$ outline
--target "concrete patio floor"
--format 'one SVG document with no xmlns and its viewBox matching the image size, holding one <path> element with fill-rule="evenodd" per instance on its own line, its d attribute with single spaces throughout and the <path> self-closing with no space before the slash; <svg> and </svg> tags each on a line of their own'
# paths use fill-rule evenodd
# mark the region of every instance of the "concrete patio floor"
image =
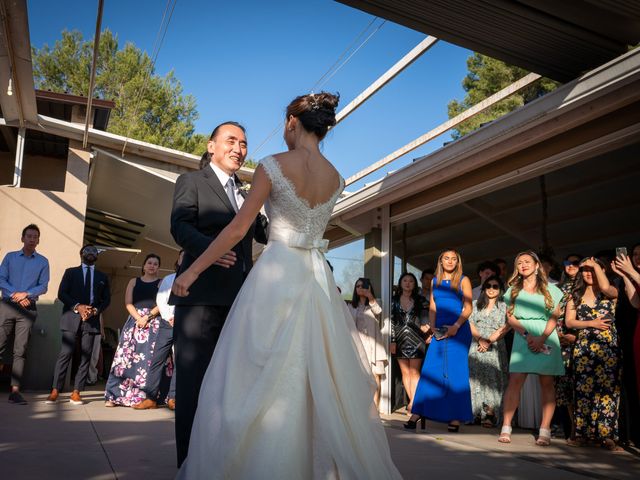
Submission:
<svg viewBox="0 0 640 480">
<path fill-rule="evenodd" d="M 0 399 L 0 478 L 22 480 L 53 480 L 172 479 L 176 474 L 173 412 L 165 408 L 140 412 L 129 408 L 104 408 L 101 390 L 94 387 L 82 396 L 88 402 L 82 406 L 70 405 L 67 394 L 55 405 L 43 404 L 47 393 L 27 393 L 28 406 L 8 404 L 6 393 Z M 536 447 L 530 431 L 514 431 L 512 445 L 502 445 L 497 442 L 498 429 L 486 429 L 475 426 L 464 426 L 460 433 L 448 433 L 445 425 L 428 422 L 426 431 L 408 431 L 401 427 L 407 416 L 394 414 L 383 417 L 394 460 L 405 479 L 440 479 L 453 480 L 486 479 L 509 480 L 513 479 L 552 480 L 605 479 L 640 479 L 640 459 L 635 452 L 612 453 L 595 447 L 576 448 L 568 447 L 560 440 L 553 440 L 551 447 Z"/>
</svg>

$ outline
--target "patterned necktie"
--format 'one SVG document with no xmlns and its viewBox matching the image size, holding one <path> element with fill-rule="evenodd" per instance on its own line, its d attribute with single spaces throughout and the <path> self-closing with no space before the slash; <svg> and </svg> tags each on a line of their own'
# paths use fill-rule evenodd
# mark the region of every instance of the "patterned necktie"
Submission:
<svg viewBox="0 0 640 480">
<path fill-rule="evenodd" d="M 239 210 L 239 208 L 235 197 L 234 186 L 234 182 L 233 178 L 229 178 L 229 179 L 225 186 L 225 190 L 232 206 L 236 214 Z"/>
</svg>

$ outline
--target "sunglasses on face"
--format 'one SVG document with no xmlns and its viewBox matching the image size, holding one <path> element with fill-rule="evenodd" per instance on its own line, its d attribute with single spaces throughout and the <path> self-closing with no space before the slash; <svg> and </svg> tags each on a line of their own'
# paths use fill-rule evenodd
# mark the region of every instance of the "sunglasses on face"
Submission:
<svg viewBox="0 0 640 480">
<path fill-rule="evenodd" d="M 563 265 L 566 266 L 571 266 L 578 267 L 580 263 L 579 259 L 574 261 L 563 261 Z"/>
<path fill-rule="evenodd" d="M 492 284 L 494 283 L 486 285 L 485 290 L 493 289 L 494 290 L 499 290 L 500 288 L 499 284 Z"/>
</svg>

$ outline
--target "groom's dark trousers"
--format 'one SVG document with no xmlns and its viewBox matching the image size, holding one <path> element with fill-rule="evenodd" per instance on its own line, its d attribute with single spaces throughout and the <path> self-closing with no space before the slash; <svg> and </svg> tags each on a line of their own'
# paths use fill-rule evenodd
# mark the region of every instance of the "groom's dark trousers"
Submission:
<svg viewBox="0 0 640 480">
<path fill-rule="evenodd" d="M 209 364 L 216 344 L 230 307 L 226 306 L 179 306 L 175 308 L 174 321 L 174 340 L 176 360 L 176 370 L 181 371 L 176 376 L 176 426 L 187 427 L 176 429 L 176 440 L 178 460 L 179 465 L 186 457 L 188 452 L 189 438 L 198 402 L 198 396 L 205 373 Z M 185 396 L 183 392 L 192 392 Z"/>
<path fill-rule="evenodd" d="M 176 306 L 174 314 L 174 339 L 176 362 L 176 442 L 178 466 L 182 464 L 187 455 L 192 426 L 197 406 L 201 384 L 228 312 L 245 278 L 252 266 L 252 242 L 254 238 L 259 242 L 266 243 L 267 220 L 259 214 L 256 220 L 240 243 L 233 248 L 237 258 L 235 265 L 229 268 L 213 265 L 203 272 L 190 288 L 188 297 L 170 296 L 170 303 Z M 176 182 L 171 220 L 171 232 L 177 244 L 184 248 L 185 254 L 178 275 L 186 270 L 232 220 L 236 214 L 220 181 L 209 165 L 201 170 L 182 174 Z M 237 186 L 241 182 L 236 178 Z"/>
</svg>

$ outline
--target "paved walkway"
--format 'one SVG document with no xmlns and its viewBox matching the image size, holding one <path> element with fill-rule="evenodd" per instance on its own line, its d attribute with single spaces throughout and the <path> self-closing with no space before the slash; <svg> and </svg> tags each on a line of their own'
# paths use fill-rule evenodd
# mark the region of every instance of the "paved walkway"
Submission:
<svg viewBox="0 0 640 480">
<path fill-rule="evenodd" d="M 30 401 L 28 406 L 10 405 L 3 394 L 0 404 L 0 478 L 20 480 L 111 480 L 116 479 L 155 480 L 172 479 L 176 473 L 173 428 L 173 413 L 166 408 L 144 411 L 122 408 L 103 408 L 102 390 L 91 390 L 83 396 L 89 402 L 83 406 L 74 406 L 67 402 L 68 394 L 56 405 L 44 405 L 45 393 L 32 393 L 24 396 Z M 572 448 L 555 439 L 550 448 L 535 447 L 531 432 L 515 431 L 512 445 L 497 444 L 497 430 L 478 427 L 464 427 L 460 434 L 448 433 L 444 425 L 428 423 L 426 431 L 407 431 L 402 428 L 403 415 L 395 414 L 384 418 L 393 458 L 405 479 L 483 480 L 494 479 L 501 480 L 522 479 L 545 480 L 612 479 L 640 479 L 640 458 L 631 452 L 611 453 L 599 448 Z M 263 480 L 272 480 L 266 474 Z"/>
</svg>

